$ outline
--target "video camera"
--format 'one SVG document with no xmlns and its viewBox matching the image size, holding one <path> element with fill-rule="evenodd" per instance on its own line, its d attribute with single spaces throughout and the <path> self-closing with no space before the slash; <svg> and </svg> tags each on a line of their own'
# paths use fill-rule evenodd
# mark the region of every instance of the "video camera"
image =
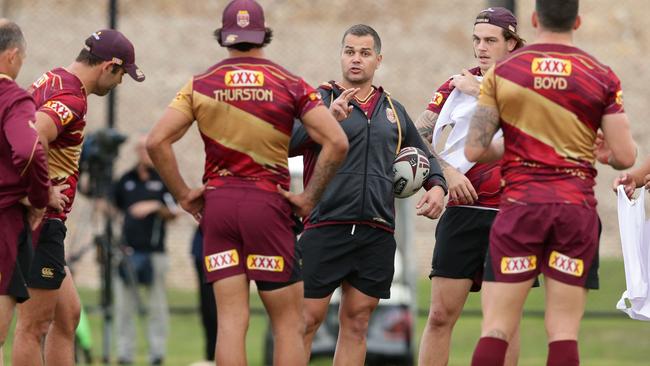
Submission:
<svg viewBox="0 0 650 366">
<path fill-rule="evenodd" d="M 80 192 L 90 197 L 96 198 L 105 197 L 109 195 L 112 183 L 114 162 L 118 155 L 120 145 L 126 141 L 127 137 L 116 130 L 112 128 L 103 128 L 87 135 L 85 139 L 80 160 L 80 175 L 87 175 L 84 185 L 80 183 Z"/>
</svg>

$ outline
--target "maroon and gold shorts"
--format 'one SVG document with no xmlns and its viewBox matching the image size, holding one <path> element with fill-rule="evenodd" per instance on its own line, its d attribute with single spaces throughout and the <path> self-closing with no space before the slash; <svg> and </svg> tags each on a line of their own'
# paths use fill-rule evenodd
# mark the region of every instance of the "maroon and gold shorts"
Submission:
<svg viewBox="0 0 650 366">
<path fill-rule="evenodd" d="M 221 187 L 206 190 L 204 211 L 201 227 L 204 237 L 203 248 L 204 266 L 207 284 L 232 276 L 245 273 L 249 279 L 257 281 L 258 287 L 263 290 L 277 288 L 299 281 L 301 276 L 294 229 L 295 224 L 292 215 L 291 207 L 288 201 L 278 193 L 253 188 L 229 187 Z"/>
<path fill-rule="evenodd" d="M 489 256 L 485 277 L 485 281 L 508 282 L 523 282 L 537 276 L 540 272 L 551 278 L 570 285 L 585 286 L 592 264 L 596 265 L 599 237 L 599 219 L 595 209 L 578 205 L 564 204 L 542 204 L 520 205 L 513 204 L 502 206 L 494 221 L 490 235 Z"/>
<path fill-rule="evenodd" d="M 17 302 L 22 302 L 28 299 L 29 295 L 25 285 L 25 281 L 33 254 L 31 240 L 31 232 L 27 226 L 25 220 L 25 210 L 23 206 L 18 203 L 12 206 L 0 209 L 0 295 L 6 295 L 14 297 Z"/>
</svg>

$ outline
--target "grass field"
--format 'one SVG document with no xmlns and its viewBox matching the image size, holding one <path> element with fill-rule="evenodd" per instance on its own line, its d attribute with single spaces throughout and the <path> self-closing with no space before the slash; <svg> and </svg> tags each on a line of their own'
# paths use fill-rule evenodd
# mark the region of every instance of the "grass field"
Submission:
<svg viewBox="0 0 650 366">
<path fill-rule="evenodd" d="M 619 261 L 607 260 L 600 264 L 601 290 L 590 293 L 587 308 L 587 315 L 583 321 L 580 339 L 580 350 L 583 366 L 638 366 L 650 364 L 650 324 L 631 320 L 622 314 L 615 313 L 614 306 L 624 287 L 623 263 Z M 203 344 L 199 318 L 196 312 L 175 312 L 171 318 L 171 331 L 166 365 L 175 366 L 187 365 L 201 358 Z M 543 308 L 543 290 L 532 290 L 525 308 L 526 312 L 522 325 L 522 345 L 520 366 L 544 365 L 546 357 L 546 344 L 544 327 L 540 312 Z M 457 323 L 453 338 L 450 365 L 468 365 L 480 331 L 480 297 L 472 294 L 466 306 L 466 313 Z M 255 315 L 251 319 L 247 344 L 249 365 L 262 365 L 263 339 L 267 322 L 264 315 Z M 97 365 L 102 352 L 102 315 L 96 311 L 89 314 L 94 339 L 93 352 Z M 172 307 L 186 309 L 195 306 L 197 300 L 195 293 L 170 290 L 170 303 Z M 418 309 L 428 309 L 429 282 L 423 279 L 419 284 Z M 139 332 L 137 365 L 147 365 L 146 343 L 143 338 L 145 333 L 141 325 Z M 85 305 L 95 307 L 98 302 L 97 292 L 83 288 L 80 292 Z M 427 318 L 423 315 L 418 317 L 416 334 L 418 341 Z M 5 365 L 10 365 L 11 334 L 5 347 Z M 251 301 L 254 308 L 262 308 L 257 295 L 251 295 Z M 332 360 L 323 359 L 310 363 L 314 365 L 330 365 Z"/>
</svg>

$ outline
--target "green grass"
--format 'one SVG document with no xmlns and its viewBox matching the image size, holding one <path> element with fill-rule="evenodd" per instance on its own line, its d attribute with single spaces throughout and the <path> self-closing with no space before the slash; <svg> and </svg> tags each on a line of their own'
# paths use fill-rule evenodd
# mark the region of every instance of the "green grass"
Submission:
<svg viewBox="0 0 650 366">
<path fill-rule="evenodd" d="M 638 366 L 650 364 L 650 324 L 629 319 L 622 314 L 604 317 L 588 315 L 615 312 L 614 307 L 624 287 L 623 265 L 621 261 L 607 260 L 600 265 L 601 290 L 590 292 L 587 308 L 587 317 L 583 320 L 580 339 L 580 349 L 582 364 L 588 366 Z M 173 314 L 171 318 L 171 331 L 166 365 L 175 366 L 187 365 L 200 359 L 203 353 L 202 333 L 197 312 Z M 543 308 L 543 289 L 532 290 L 525 308 L 529 315 L 524 317 L 522 325 L 522 344 L 520 366 L 544 365 L 546 357 L 546 342 L 543 319 L 537 315 Z M 480 331 L 480 317 L 476 315 L 480 308 L 480 295 L 471 294 L 466 307 L 466 312 L 457 323 L 453 337 L 450 365 L 468 365 Z M 261 365 L 263 356 L 263 341 L 267 323 L 265 315 L 253 315 L 251 319 L 247 343 L 249 365 Z M 91 312 L 89 318 L 93 332 L 93 354 L 98 365 L 102 350 L 102 317 L 100 312 Z M 196 306 L 197 298 L 193 292 L 169 290 L 169 300 L 172 307 L 188 308 Z M 140 321 L 138 337 L 138 365 L 147 365 L 147 357 L 144 322 Z M 428 309 L 429 293 L 429 280 L 421 280 L 418 289 L 418 308 Z M 98 303 L 98 296 L 96 291 L 81 288 L 80 293 L 85 305 L 95 307 Z M 11 332 L 5 347 L 5 364 L 10 366 Z M 419 341 L 426 318 L 420 315 L 417 324 L 416 334 Z M 251 295 L 251 301 L 254 308 L 261 309 L 261 304 L 257 295 Z M 323 359 L 312 363 L 312 365 L 330 365 L 332 360 Z"/>
</svg>

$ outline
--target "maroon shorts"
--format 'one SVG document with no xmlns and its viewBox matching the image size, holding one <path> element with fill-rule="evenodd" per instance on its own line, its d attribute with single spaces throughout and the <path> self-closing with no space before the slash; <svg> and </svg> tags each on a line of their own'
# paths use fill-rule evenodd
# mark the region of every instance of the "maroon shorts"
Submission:
<svg viewBox="0 0 650 366">
<path fill-rule="evenodd" d="M 485 281 L 508 282 L 522 282 L 533 278 L 541 272 L 546 276 L 570 285 L 584 286 L 592 265 L 596 260 L 599 238 L 599 219 L 595 209 L 578 205 L 564 204 L 544 204 L 516 205 L 503 205 L 494 222 L 490 235 L 489 260 Z"/>
<path fill-rule="evenodd" d="M 14 297 L 17 302 L 23 302 L 29 298 L 28 292 L 25 284 L 25 280 L 32 257 L 32 251 L 30 230 L 27 229 L 24 215 L 25 211 L 23 205 L 17 204 L 10 207 L 0 209 L 0 295 L 6 295 Z"/>
<path fill-rule="evenodd" d="M 204 237 L 203 256 L 207 284 L 239 274 L 245 273 L 250 280 L 265 282 L 290 284 L 299 281 L 301 276 L 296 249 L 296 237 L 293 229 L 295 225 L 292 215 L 291 207 L 287 200 L 278 193 L 251 188 L 225 186 L 206 190 L 204 213 L 201 226 Z"/>
</svg>

